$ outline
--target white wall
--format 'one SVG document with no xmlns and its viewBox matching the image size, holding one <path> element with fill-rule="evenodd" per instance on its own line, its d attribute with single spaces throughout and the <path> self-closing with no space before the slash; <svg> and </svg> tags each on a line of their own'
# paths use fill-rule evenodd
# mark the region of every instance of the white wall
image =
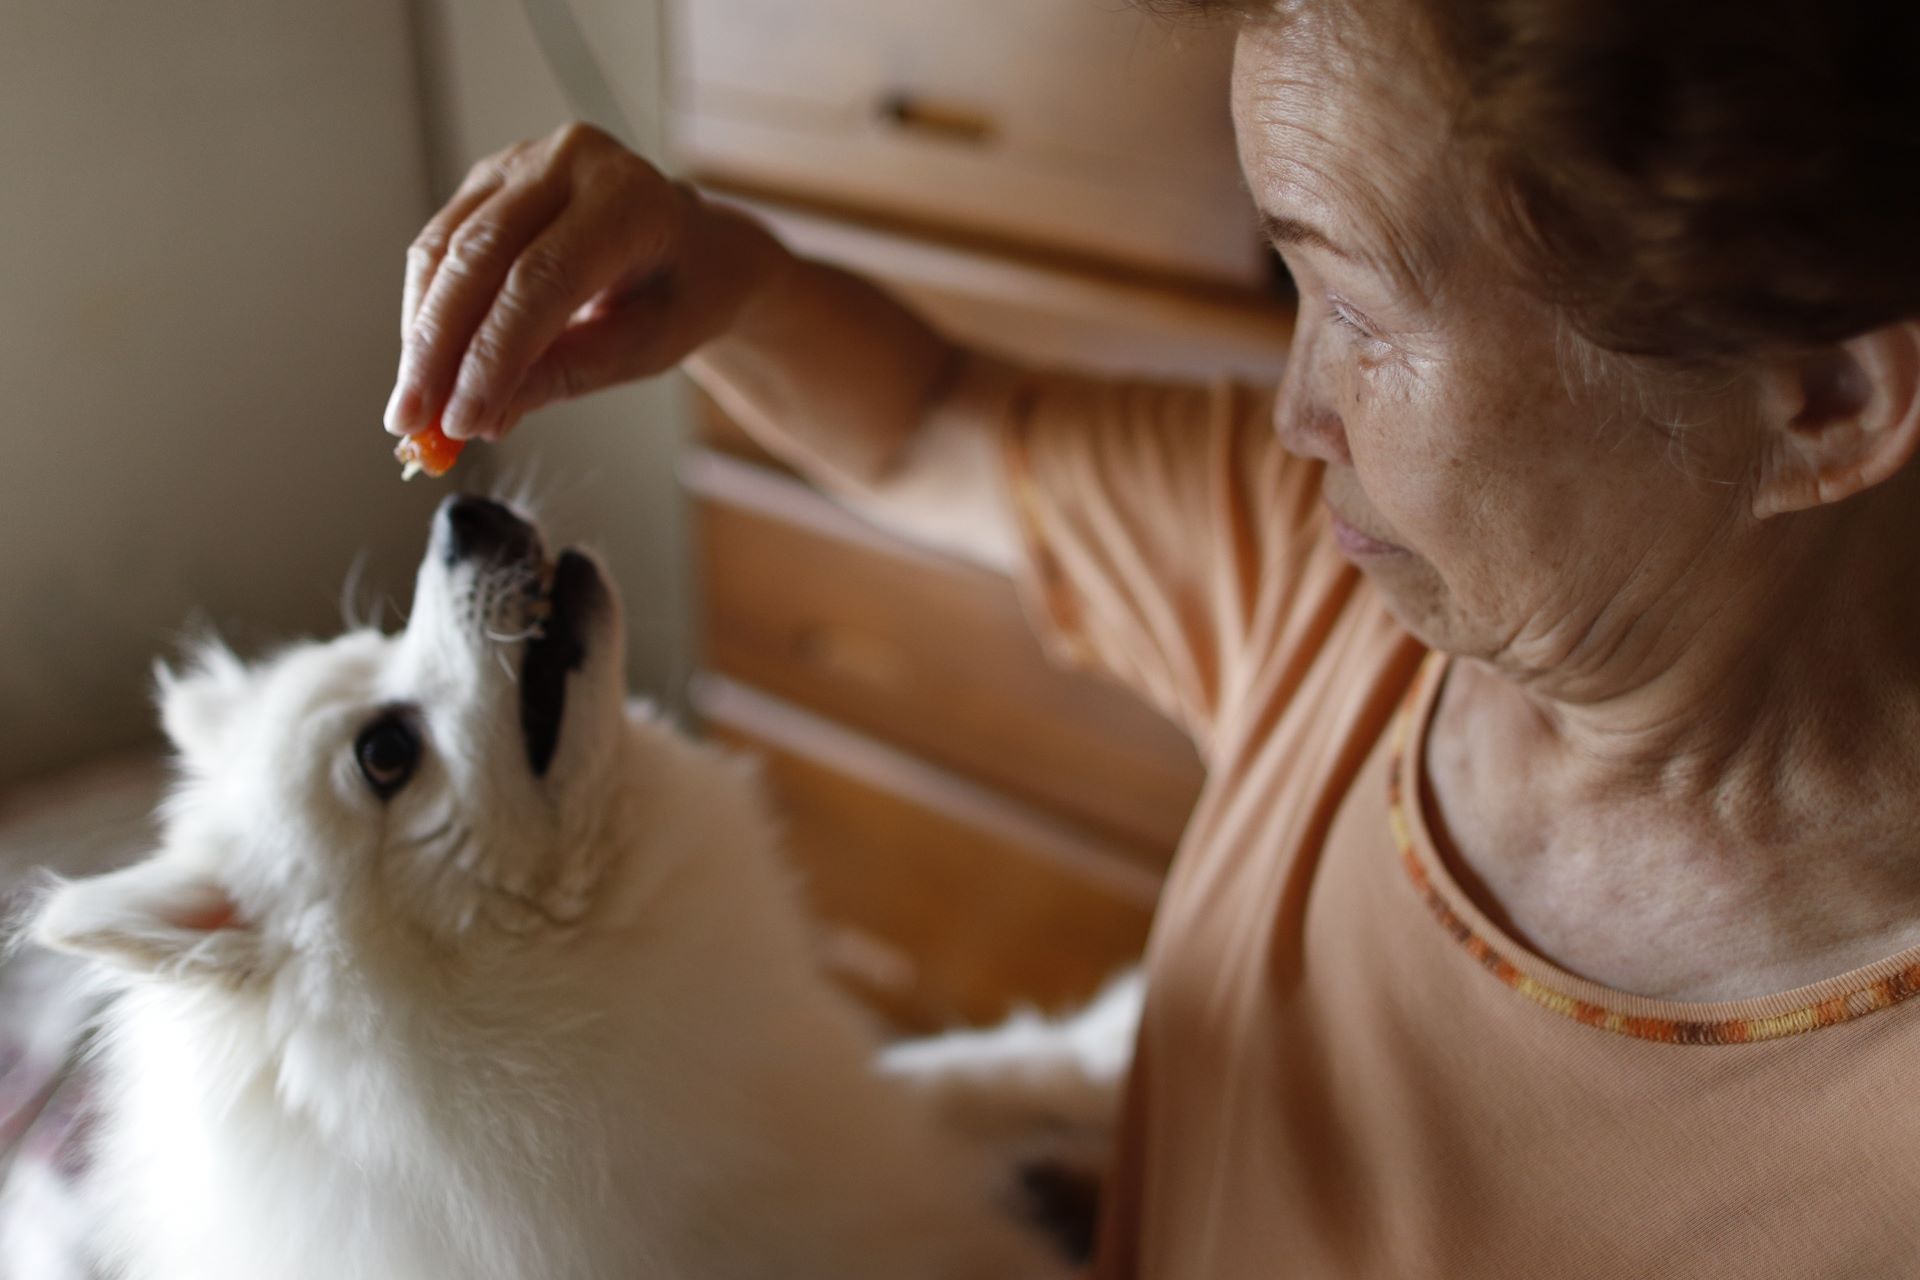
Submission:
<svg viewBox="0 0 1920 1280">
<path fill-rule="evenodd" d="M 678 706 L 691 662 L 683 508 L 674 470 L 687 416 L 682 390 L 672 378 L 611 390 L 533 415 L 497 451 L 493 471 L 509 490 L 526 480 L 553 528 L 600 548 L 620 583 L 630 631 L 630 677 L 636 690 Z M 519 139 L 543 135 L 573 117 L 547 67 L 518 0 L 420 0 L 428 55 L 429 124 L 436 161 L 436 194 L 449 192 L 472 162 Z M 660 0 L 567 0 L 643 152 L 658 156 L 664 121 Z"/>
<path fill-rule="evenodd" d="M 404 605 L 427 514 L 445 485 L 400 486 L 378 423 L 398 352 L 397 316 L 403 249 L 433 207 L 434 188 L 473 155 L 566 117 L 511 0 L 327 0 L 6 0 L 0 7 L 0 786 L 151 736 L 147 666 L 192 619 L 207 619 L 245 648 L 338 626 L 340 584 L 363 549 L 371 589 Z M 640 685 L 674 694 L 685 667 L 677 495 L 671 477 L 678 403 L 665 386 L 610 395 L 556 412 L 503 452 L 509 479 L 534 471 L 565 526 L 602 544 L 623 576 L 636 635 L 633 670 Z M 654 0 L 608 0 L 587 20 L 633 74 L 621 83 L 630 111 L 653 129 Z M 485 483 L 486 463 L 455 473 Z"/>
<path fill-rule="evenodd" d="M 14 0 L 0 7 L 0 602 L 0 781 L 45 771 L 148 733 L 147 663 L 196 612 L 247 642 L 337 626 L 337 591 L 357 551 L 370 548 L 369 575 L 401 596 L 433 494 L 400 488 L 376 423 L 396 358 L 398 285 L 404 246 L 428 209 L 413 58 L 403 0 L 330 0 L 325 4 L 224 0 Z"/>
</svg>

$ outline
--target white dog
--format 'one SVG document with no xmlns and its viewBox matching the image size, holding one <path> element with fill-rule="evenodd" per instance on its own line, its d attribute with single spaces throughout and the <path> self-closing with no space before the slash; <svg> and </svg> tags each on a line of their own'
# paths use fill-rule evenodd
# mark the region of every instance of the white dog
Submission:
<svg viewBox="0 0 1920 1280">
<path fill-rule="evenodd" d="M 118 994 L 105 1018 L 102 1105 L 88 1196 L 104 1224 L 95 1237 L 110 1273 L 138 1280 L 514 1280 L 1053 1276 L 1066 1267 L 1014 1210 L 1012 1169 L 941 1119 L 957 1107 L 978 1123 L 996 1064 L 979 1039 L 952 1042 L 962 1071 L 948 1082 L 938 1047 L 905 1054 L 883 1075 L 861 1018 L 815 973 L 809 937 L 754 781 L 741 765 L 624 708 L 620 609 L 593 559 L 573 549 L 549 559 L 536 530 L 499 504 L 463 497 L 441 507 L 406 630 L 294 647 L 250 668 L 212 647 L 183 675 L 161 672 L 162 716 L 183 768 L 157 854 L 128 870 L 56 886 L 31 927 L 39 942 L 91 958 Z M 1063 1034 L 1035 1044 L 1007 1091 L 1009 1114 L 1024 1115 L 1077 1070 L 1068 1122 L 1101 1115 L 1119 1071 Z"/>
</svg>

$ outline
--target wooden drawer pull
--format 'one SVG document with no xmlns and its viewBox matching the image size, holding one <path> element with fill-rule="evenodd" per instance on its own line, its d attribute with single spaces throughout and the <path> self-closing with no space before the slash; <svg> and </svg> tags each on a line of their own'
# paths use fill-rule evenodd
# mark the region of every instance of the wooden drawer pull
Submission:
<svg viewBox="0 0 1920 1280">
<path fill-rule="evenodd" d="M 1000 132 L 990 114 L 960 103 L 924 98 L 905 91 L 895 91 L 883 95 L 877 106 L 877 115 L 884 121 L 900 130 L 947 142 L 986 147 Z"/>
</svg>

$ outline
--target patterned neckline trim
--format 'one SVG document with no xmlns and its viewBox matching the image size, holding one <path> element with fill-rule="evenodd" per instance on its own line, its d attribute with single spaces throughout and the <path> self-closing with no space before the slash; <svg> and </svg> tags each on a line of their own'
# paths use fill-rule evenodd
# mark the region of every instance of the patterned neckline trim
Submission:
<svg viewBox="0 0 1920 1280">
<path fill-rule="evenodd" d="M 1403 867 L 1417 894 L 1447 933 L 1494 978 L 1548 1010 L 1596 1029 L 1644 1040 L 1683 1045 L 1749 1044 L 1799 1035 L 1873 1013 L 1920 993 L 1920 950 L 1906 952 L 1824 983 L 1760 1000 L 1694 1006 L 1702 1015 L 1757 1004 L 1766 1007 L 1756 1016 L 1673 1016 L 1688 1006 L 1629 996 L 1613 1002 L 1602 989 L 1560 972 L 1522 952 L 1466 906 L 1430 849 L 1421 849 L 1423 815 L 1418 810 L 1415 764 L 1448 662 L 1444 654 L 1428 657 L 1398 716 L 1391 746 L 1388 786 L 1389 821 Z"/>
</svg>

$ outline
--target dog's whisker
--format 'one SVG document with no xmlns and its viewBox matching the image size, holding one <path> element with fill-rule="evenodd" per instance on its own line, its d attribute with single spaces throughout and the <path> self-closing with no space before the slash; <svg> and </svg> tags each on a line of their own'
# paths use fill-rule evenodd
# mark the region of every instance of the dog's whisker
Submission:
<svg viewBox="0 0 1920 1280">
<path fill-rule="evenodd" d="M 456 817 L 450 813 L 438 826 L 422 834 L 407 837 L 396 843 L 395 849 L 411 849 L 437 841 L 454 829 Z"/>
<path fill-rule="evenodd" d="M 545 482 L 537 456 L 519 462 L 503 470 L 490 488 L 490 496 L 516 510 L 536 522 L 541 505 L 538 499 L 538 493 Z"/>
<path fill-rule="evenodd" d="M 443 859 L 443 865 L 463 871 L 471 871 L 475 859 L 468 856 L 473 848 L 472 829 L 463 827 L 459 838 L 446 852 Z"/>
<path fill-rule="evenodd" d="M 369 620 L 363 610 L 360 598 L 365 582 L 366 569 L 369 559 L 369 548 L 362 547 L 354 556 L 342 587 L 339 605 L 343 623 L 350 630 L 357 630 L 367 625 Z"/>
</svg>

